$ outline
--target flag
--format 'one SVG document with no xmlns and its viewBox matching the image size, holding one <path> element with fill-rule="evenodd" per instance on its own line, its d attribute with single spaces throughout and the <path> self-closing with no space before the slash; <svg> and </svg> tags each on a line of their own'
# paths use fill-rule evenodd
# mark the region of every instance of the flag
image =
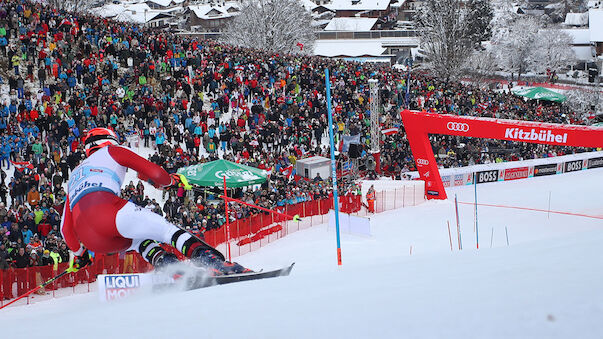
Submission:
<svg viewBox="0 0 603 339">
<path fill-rule="evenodd" d="M 238 65 L 234 67 L 235 69 L 235 70 L 239 71 L 243 71 L 244 69 L 245 68 L 241 65 Z"/>
<path fill-rule="evenodd" d="M 382 134 L 387 135 L 392 135 L 397 134 L 399 129 L 397 128 L 389 128 L 387 129 L 382 129 L 381 132 Z"/>
<path fill-rule="evenodd" d="M 26 169 L 32 169 L 35 167 L 31 163 L 27 161 L 23 161 L 15 162 L 11 160 L 10 162 L 15 166 L 15 168 L 21 172 L 25 170 Z"/>
<path fill-rule="evenodd" d="M 484 110 L 488 108 L 489 107 L 489 103 L 479 103 L 478 106 L 480 109 Z"/>
<path fill-rule="evenodd" d="M 350 174 L 350 172 L 352 168 L 352 162 L 349 160 L 345 162 L 343 162 L 342 167 L 341 175 L 344 176 Z"/>
<path fill-rule="evenodd" d="M 288 167 L 284 167 L 279 170 L 281 174 L 285 175 L 288 179 L 289 180 L 291 180 L 293 178 L 294 174 L 294 170 L 293 165 L 289 165 Z"/>
<path fill-rule="evenodd" d="M 345 152 L 344 153 L 349 151 L 349 145 L 352 144 L 360 144 L 361 142 L 360 138 L 360 134 L 359 134 L 351 136 L 345 135 L 344 135 L 342 139 L 342 143 L 340 147 L 341 152 Z"/>
</svg>

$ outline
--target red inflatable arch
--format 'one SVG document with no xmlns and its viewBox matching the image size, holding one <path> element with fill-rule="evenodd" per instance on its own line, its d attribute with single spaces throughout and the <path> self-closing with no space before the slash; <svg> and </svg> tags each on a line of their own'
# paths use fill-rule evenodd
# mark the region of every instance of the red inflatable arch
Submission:
<svg viewBox="0 0 603 339">
<path fill-rule="evenodd" d="M 447 199 L 446 194 L 429 140 L 428 134 L 440 134 L 514 141 L 542 144 L 581 147 L 603 147 L 603 128 L 597 127 L 558 124 L 511 120 L 441 114 L 403 110 L 401 115 L 411 149 L 421 180 L 425 180 L 425 188 L 427 199 Z"/>
</svg>

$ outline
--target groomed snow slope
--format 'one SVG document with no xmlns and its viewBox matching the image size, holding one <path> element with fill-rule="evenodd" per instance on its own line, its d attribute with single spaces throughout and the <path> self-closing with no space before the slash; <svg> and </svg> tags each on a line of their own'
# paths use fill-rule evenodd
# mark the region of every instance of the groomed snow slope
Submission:
<svg viewBox="0 0 603 339">
<path fill-rule="evenodd" d="M 586 214 L 597 218 L 504 208 L 478 207 L 480 250 L 475 250 L 474 211 L 472 205 L 460 205 L 463 250 L 458 252 L 453 201 L 431 202 L 415 207 L 386 212 L 372 217 L 372 238 L 342 235 L 343 267 L 336 267 L 335 235 L 323 225 L 298 232 L 237 260 L 248 267 L 269 269 L 296 261 L 292 276 L 160 295 L 139 295 L 120 302 L 100 304 L 94 292 L 0 310 L 0 326 L 3 338 L 39 337 L 48 338 L 600 338 L 603 332 L 603 263 L 601 251 L 603 244 L 603 168 L 554 176 L 478 185 L 478 202 L 486 204 L 509 205 L 548 210 L 550 200 L 550 210 Z M 453 199 L 455 192 L 461 202 L 473 202 L 473 186 L 452 188 L 448 192 Z M 452 224 L 454 253 L 450 251 L 446 220 Z M 510 246 L 506 246 L 505 225 L 508 230 Z"/>
</svg>

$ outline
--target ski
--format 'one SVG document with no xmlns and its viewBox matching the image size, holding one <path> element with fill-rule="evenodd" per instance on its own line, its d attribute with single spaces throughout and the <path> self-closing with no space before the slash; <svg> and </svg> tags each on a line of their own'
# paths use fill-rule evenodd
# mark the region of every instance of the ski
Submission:
<svg viewBox="0 0 603 339">
<path fill-rule="evenodd" d="M 279 277 L 280 276 L 288 276 L 293 268 L 295 262 L 290 265 L 279 269 L 267 271 L 253 272 L 236 274 L 217 276 L 208 276 L 204 273 L 200 274 L 194 279 L 189 279 L 185 290 L 193 290 L 217 285 L 221 285 L 239 282 L 262 279 Z"/>
</svg>

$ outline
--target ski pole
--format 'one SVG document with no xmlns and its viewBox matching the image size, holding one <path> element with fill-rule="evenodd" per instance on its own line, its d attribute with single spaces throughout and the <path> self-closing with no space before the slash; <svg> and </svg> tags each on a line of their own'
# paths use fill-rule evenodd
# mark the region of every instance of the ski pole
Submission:
<svg viewBox="0 0 603 339">
<path fill-rule="evenodd" d="M 70 273 L 74 272 L 76 271 L 72 268 L 67 268 L 66 270 L 52 278 L 32 289 L 6 304 L 1 307 L 0 306 L 0 310 L 14 303 L 19 300 L 28 296 L 58 279 Z"/>
</svg>

